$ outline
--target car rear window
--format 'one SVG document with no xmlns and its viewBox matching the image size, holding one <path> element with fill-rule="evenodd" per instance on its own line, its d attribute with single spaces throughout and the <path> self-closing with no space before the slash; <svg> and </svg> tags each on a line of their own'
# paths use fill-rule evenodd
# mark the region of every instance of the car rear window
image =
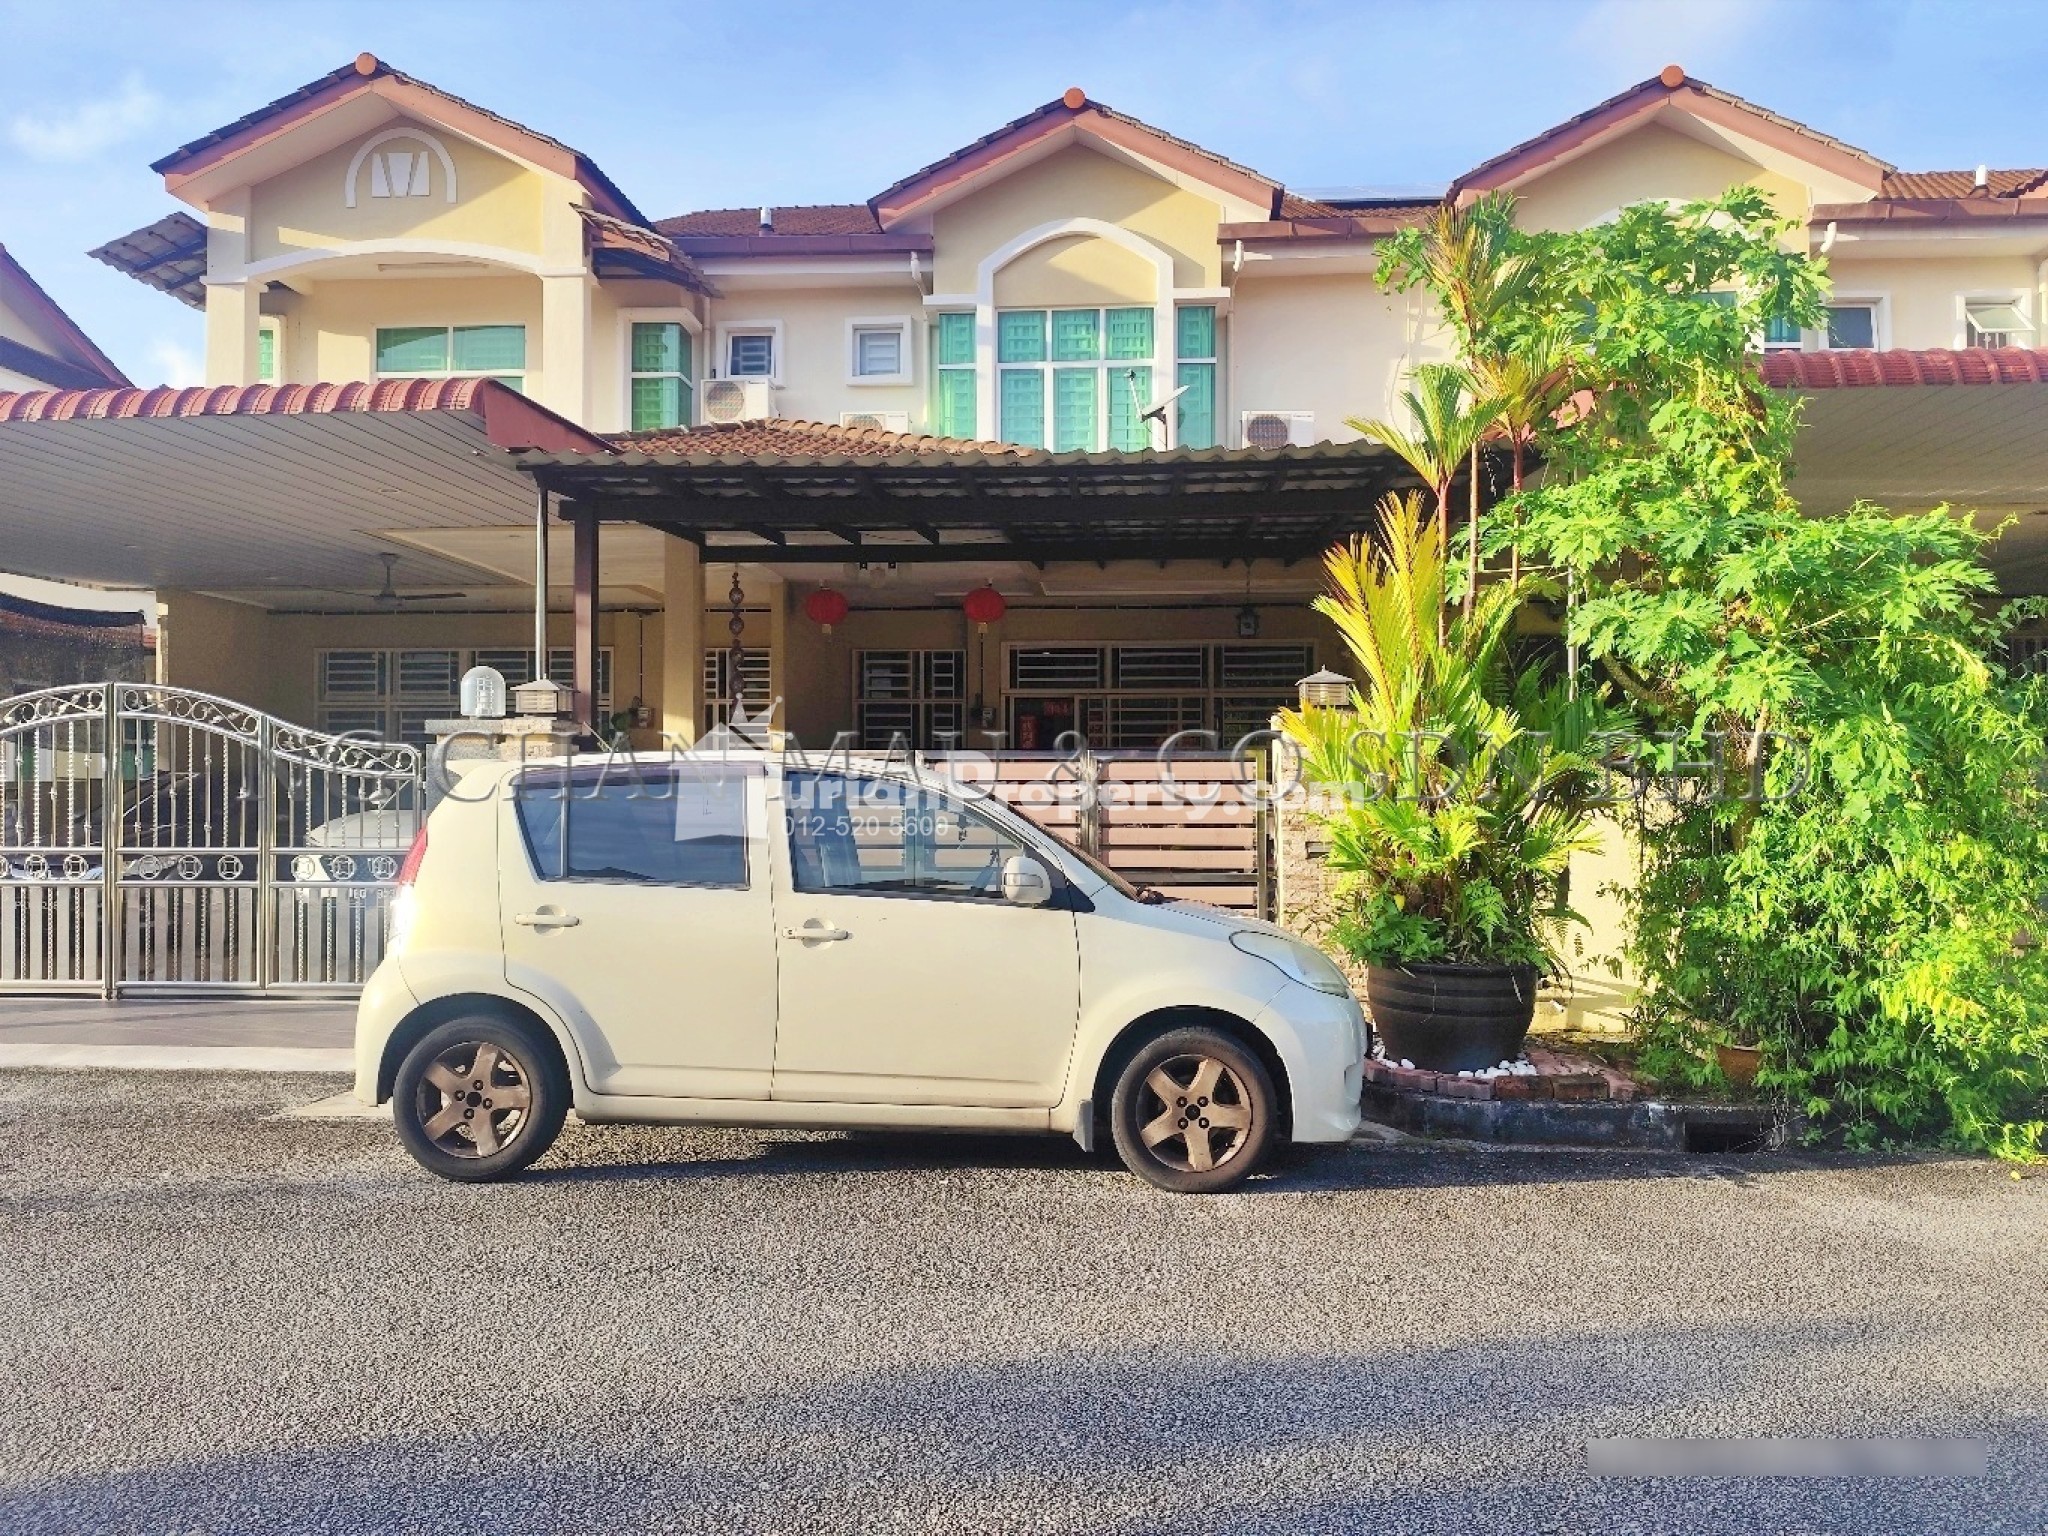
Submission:
<svg viewBox="0 0 2048 1536">
<path fill-rule="evenodd" d="M 515 783 L 514 798 L 520 826 L 535 873 L 544 880 L 597 881 L 673 886 L 745 887 L 748 883 L 746 817 L 746 774 L 737 768 L 622 765 L 606 768 L 529 770 Z"/>
</svg>

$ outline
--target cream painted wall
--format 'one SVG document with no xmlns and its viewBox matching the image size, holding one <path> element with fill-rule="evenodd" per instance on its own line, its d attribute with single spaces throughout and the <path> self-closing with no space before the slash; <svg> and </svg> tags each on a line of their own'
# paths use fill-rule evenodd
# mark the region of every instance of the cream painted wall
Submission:
<svg viewBox="0 0 2048 1536">
<path fill-rule="evenodd" d="M 919 290 L 909 279 L 907 267 L 901 285 L 832 289 L 743 288 L 732 286 L 710 305 L 707 358 L 700 360 L 700 376 L 725 372 L 718 331 L 724 325 L 775 322 L 782 324 L 781 384 L 773 393 L 774 416 L 837 423 L 844 412 L 905 411 L 913 430 L 924 426 L 929 390 L 927 325 Z M 907 385 L 852 384 L 848 322 L 855 318 L 907 319 L 912 382 Z"/>
<path fill-rule="evenodd" d="M 2039 264 L 2031 257 L 1970 257 L 1960 241 L 1955 257 L 1869 258 L 1863 252 L 1881 250 L 1880 245 L 1837 244 L 1827 263 L 1834 292 L 1845 297 L 1883 297 L 1888 317 L 1888 344 L 1895 348 L 1948 348 L 1964 345 L 1961 296 L 2022 294 L 2038 327 L 2043 312 Z"/>
<path fill-rule="evenodd" d="M 1737 184 L 1753 183 L 1772 197 L 1781 216 L 1804 220 L 1811 200 L 1806 186 L 1784 175 L 1761 169 L 1757 164 L 1668 128 L 1649 124 L 1563 164 L 1517 189 L 1518 223 L 1533 229 L 1573 230 L 1600 221 L 1624 205 L 1658 199 L 1695 200 L 1719 196 Z"/>
<path fill-rule="evenodd" d="M 980 262 L 1020 234 L 1054 221 L 1088 217 L 1114 224 L 1172 253 L 1175 282 L 1180 287 L 1212 287 L 1220 283 L 1221 261 L 1215 233 L 1223 215 L 1218 202 L 1080 145 L 1058 152 L 933 214 L 935 285 L 938 293 L 973 293 Z"/>
<path fill-rule="evenodd" d="M 1316 438 L 1345 442 L 1358 436 L 1344 424 L 1347 417 L 1403 419 L 1393 404 L 1413 363 L 1447 355 L 1432 311 L 1418 296 L 1381 294 L 1370 274 L 1299 276 L 1249 266 L 1239 281 L 1228 323 L 1226 413 L 1220 424 L 1225 447 L 1242 447 L 1241 420 L 1245 411 L 1312 411 Z"/>
<path fill-rule="evenodd" d="M 1137 252 L 1098 237 L 1082 235 L 1047 242 L 1021 254 L 994 274 L 994 299 L 998 307 L 1077 307 L 1155 304 L 1157 287 L 1154 265 Z"/>
<path fill-rule="evenodd" d="M 457 242 L 506 248 L 538 257 L 544 249 L 542 208 L 545 202 L 571 203 L 581 199 L 581 189 L 566 179 L 524 165 L 453 134 L 401 123 L 335 148 L 253 188 L 249 236 L 252 261 L 299 252 L 338 248 L 358 241 L 392 239 Z M 357 171 L 355 207 L 345 206 L 349 164 L 370 140 L 393 130 L 404 135 L 374 145 L 369 154 L 409 152 L 428 156 L 428 196 L 371 197 L 371 165 L 366 161 Z M 455 165 L 457 201 L 449 203 L 442 165 L 426 141 L 430 137 L 445 149 Z"/>
<path fill-rule="evenodd" d="M 164 682 L 169 685 L 202 691 L 275 712 L 274 693 L 288 684 L 271 643 L 271 616 L 261 609 L 193 593 L 164 591 L 158 597 L 168 611 L 162 622 L 159 643 Z"/>
<path fill-rule="evenodd" d="M 304 292 L 266 295 L 266 303 L 282 320 L 281 381 L 294 383 L 366 380 L 375 376 L 375 331 L 380 327 L 437 325 L 516 324 L 526 327 L 527 392 L 542 399 L 546 385 L 542 348 L 540 281 L 529 276 L 476 275 L 419 279 L 345 279 L 305 282 Z"/>
<path fill-rule="evenodd" d="M 602 434 L 630 429 L 630 325 L 634 319 L 676 318 L 685 313 L 703 321 L 708 301 L 677 285 L 651 280 L 606 279 L 594 285 L 591 300 L 591 326 L 587 354 L 590 373 L 588 417 L 583 424 Z M 705 374 L 707 329 L 695 342 L 693 364 L 699 380 Z"/>
</svg>

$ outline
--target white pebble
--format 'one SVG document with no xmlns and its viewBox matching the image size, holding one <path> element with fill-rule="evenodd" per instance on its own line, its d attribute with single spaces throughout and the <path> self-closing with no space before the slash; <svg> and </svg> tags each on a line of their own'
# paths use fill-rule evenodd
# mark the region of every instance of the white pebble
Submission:
<svg viewBox="0 0 2048 1536">
<path fill-rule="evenodd" d="M 1468 1070 L 1461 1070 L 1458 1075 L 1462 1079 L 1471 1079 L 1474 1075 L 1472 1071 Z"/>
<path fill-rule="evenodd" d="M 1414 1069 L 1414 1064 L 1411 1060 L 1403 1058 L 1399 1064 L 1404 1069 Z"/>
</svg>

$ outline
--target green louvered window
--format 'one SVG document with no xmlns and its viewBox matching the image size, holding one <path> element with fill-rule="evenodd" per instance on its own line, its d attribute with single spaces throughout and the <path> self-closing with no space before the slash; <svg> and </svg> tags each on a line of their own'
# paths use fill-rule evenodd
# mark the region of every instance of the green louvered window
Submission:
<svg viewBox="0 0 2048 1536">
<path fill-rule="evenodd" d="M 1045 392 L 1043 371 L 1036 369 L 1004 369 L 999 376 L 999 435 L 1003 441 L 1034 447 L 1045 447 Z"/>
<path fill-rule="evenodd" d="M 1109 448 L 1129 452 L 1164 445 L 1143 416 L 1152 399 L 1152 367 L 1148 364 L 1111 368 L 1108 380 L 1108 402 Z"/>
<path fill-rule="evenodd" d="M 1147 307 L 999 311 L 996 328 L 998 431 L 1003 440 L 1058 451 L 1140 450 L 1152 445 L 1143 417 L 1155 389 L 1158 338 L 1155 311 Z"/>
<path fill-rule="evenodd" d="M 635 322 L 631 327 L 630 414 L 632 431 L 688 427 L 694 419 L 694 349 L 691 335 L 679 322 Z"/>
<path fill-rule="evenodd" d="M 1052 449 L 1059 452 L 1095 449 L 1098 445 L 1101 383 L 1101 371 L 1093 368 L 1054 368 L 1053 373 L 1054 420 Z"/>
<path fill-rule="evenodd" d="M 257 338 L 257 367 L 256 382 L 265 384 L 276 383 L 278 379 L 278 327 L 275 321 L 264 321 L 260 326 Z"/>
<path fill-rule="evenodd" d="M 1177 365 L 1174 384 L 1184 390 L 1175 403 L 1175 444 L 1182 447 L 1203 448 L 1218 446 L 1216 389 L 1218 353 L 1216 311 L 1214 306 L 1183 306 L 1176 315 Z"/>
<path fill-rule="evenodd" d="M 523 391 L 526 366 L 526 333 L 523 325 L 483 325 L 447 327 L 379 327 L 375 334 L 376 371 L 380 377 L 487 377 Z"/>
<path fill-rule="evenodd" d="M 932 418 L 934 431 L 940 436 L 965 439 L 978 438 L 975 339 L 975 318 L 971 313 L 955 312 L 938 315 L 932 328 L 933 382 Z"/>
</svg>

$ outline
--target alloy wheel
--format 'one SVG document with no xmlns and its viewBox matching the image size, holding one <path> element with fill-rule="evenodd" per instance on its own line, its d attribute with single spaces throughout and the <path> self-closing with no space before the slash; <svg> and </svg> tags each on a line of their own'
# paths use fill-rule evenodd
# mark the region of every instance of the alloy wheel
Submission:
<svg viewBox="0 0 2048 1536">
<path fill-rule="evenodd" d="M 1177 1171 L 1205 1172 L 1225 1165 L 1237 1156 L 1249 1139 L 1252 1126 L 1252 1098 L 1245 1082 L 1231 1066 L 1216 1057 L 1190 1054 L 1171 1057 L 1147 1074 L 1139 1107 L 1140 1140 L 1154 1158 Z"/>
<path fill-rule="evenodd" d="M 533 1090 L 520 1060 L 491 1042 L 459 1042 L 438 1054 L 419 1079 L 416 1110 L 423 1135 L 436 1147 L 454 1157 L 475 1158 L 494 1156 L 518 1137 L 530 1118 Z"/>
</svg>

